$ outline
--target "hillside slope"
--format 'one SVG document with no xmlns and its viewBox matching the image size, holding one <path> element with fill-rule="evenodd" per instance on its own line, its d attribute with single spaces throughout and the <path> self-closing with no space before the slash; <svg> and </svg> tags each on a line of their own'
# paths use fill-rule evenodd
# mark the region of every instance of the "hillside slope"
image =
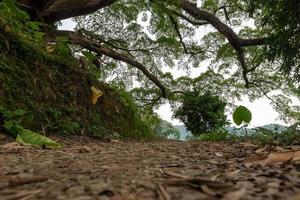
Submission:
<svg viewBox="0 0 300 200">
<path fill-rule="evenodd" d="M 102 138 L 113 137 L 127 138 L 130 137 L 151 137 L 151 131 L 142 120 L 134 103 L 128 93 L 121 89 L 99 81 L 93 74 L 90 66 L 80 63 L 79 60 L 73 57 L 69 49 L 61 44 L 57 44 L 54 51 L 47 52 L 45 45 L 32 42 L 21 37 L 17 34 L 12 32 L 8 32 L 4 25 L 0 29 L 0 121 L 3 125 L 3 118 L 6 112 L 7 120 L 14 120 L 19 121 L 21 125 L 34 131 L 46 133 L 73 134 L 85 134 L 97 136 Z M 96 105 L 93 105 L 90 100 L 91 92 L 91 85 L 101 90 L 104 94 L 98 101 Z"/>
</svg>

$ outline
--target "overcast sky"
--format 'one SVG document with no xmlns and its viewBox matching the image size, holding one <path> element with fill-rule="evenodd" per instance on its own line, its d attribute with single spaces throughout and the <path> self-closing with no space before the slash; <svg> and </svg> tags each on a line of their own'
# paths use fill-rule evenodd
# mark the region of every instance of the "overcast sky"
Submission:
<svg viewBox="0 0 300 200">
<path fill-rule="evenodd" d="M 268 124 L 272 123 L 285 124 L 283 121 L 278 119 L 278 114 L 272 107 L 270 103 L 266 98 L 262 98 L 258 99 L 253 102 L 250 102 L 247 97 L 244 97 L 241 102 L 238 102 L 238 105 L 242 105 L 247 107 L 252 113 L 252 120 L 250 124 L 250 127 L 254 127 Z M 161 117 L 163 119 L 170 122 L 175 125 L 183 124 L 178 120 L 172 118 L 173 113 L 171 111 L 170 105 L 168 104 L 164 104 L 166 105 L 163 105 L 156 111 Z M 62 21 L 62 27 L 61 25 L 59 29 L 66 30 L 73 30 L 76 25 L 72 20 L 68 19 Z M 178 70 L 174 68 L 175 69 L 164 69 L 164 71 L 171 71 L 175 78 L 176 77 L 186 74 L 183 70 Z M 191 69 L 191 75 L 194 77 L 200 75 L 201 71 L 200 70 L 204 68 L 198 68 L 196 69 Z M 228 118 L 232 123 L 232 118 L 231 114 L 228 113 Z M 200 33 L 200 30 L 196 31 Z M 203 30 L 205 32 L 209 30 Z"/>
</svg>

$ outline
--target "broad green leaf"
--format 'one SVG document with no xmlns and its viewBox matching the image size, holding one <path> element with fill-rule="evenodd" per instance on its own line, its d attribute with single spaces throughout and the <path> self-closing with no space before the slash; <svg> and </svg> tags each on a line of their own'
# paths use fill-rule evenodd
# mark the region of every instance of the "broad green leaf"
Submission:
<svg viewBox="0 0 300 200">
<path fill-rule="evenodd" d="M 233 120 L 236 125 L 240 125 L 244 122 L 245 123 L 250 123 L 250 122 L 252 119 L 252 115 L 251 111 L 247 108 L 243 106 L 239 106 L 238 109 L 237 107 L 233 114 Z"/>
<path fill-rule="evenodd" d="M 14 135 L 16 135 L 16 141 L 23 145 L 29 146 L 33 146 L 49 148 L 58 148 L 62 146 L 58 143 L 44 136 L 27 129 L 26 129 L 21 126 L 17 124 L 12 121 L 9 121 L 5 123 L 5 128 Z"/>
<path fill-rule="evenodd" d="M 20 142 L 20 144 L 24 144 L 25 143 L 29 145 L 42 147 L 51 148 L 58 148 L 62 146 L 58 143 L 44 136 L 27 129 L 24 128 L 18 125 L 15 125 L 18 133 L 17 138 L 17 142 Z"/>
</svg>

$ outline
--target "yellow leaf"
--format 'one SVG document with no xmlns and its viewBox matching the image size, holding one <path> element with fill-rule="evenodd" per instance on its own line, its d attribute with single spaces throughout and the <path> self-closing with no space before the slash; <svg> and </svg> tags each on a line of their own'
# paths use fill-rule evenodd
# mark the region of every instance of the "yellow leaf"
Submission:
<svg viewBox="0 0 300 200">
<path fill-rule="evenodd" d="M 6 24 L 4 27 L 4 31 L 7 33 L 11 32 L 11 27 L 10 26 Z"/>
<path fill-rule="evenodd" d="M 55 49 L 55 45 L 47 45 L 46 48 L 47 52 L 52 53 Z"/>
<path fill-rule="evenodd" d="M 102 91 L 98 89 L 93 86 L 91 88 L 92 93 L 91 100 L 92 104 L 96 104 L 98 100 L 98 98 L 102 96 L 103 94 L 103 92 Z"/>
</svg>

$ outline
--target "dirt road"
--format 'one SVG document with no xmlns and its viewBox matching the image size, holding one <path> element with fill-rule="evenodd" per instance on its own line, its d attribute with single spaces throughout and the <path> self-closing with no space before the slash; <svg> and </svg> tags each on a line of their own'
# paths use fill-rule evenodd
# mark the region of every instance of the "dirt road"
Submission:
<svg viewBox="0 0 300 200">
<path fill-rule="evenodd" d="M 245 199 L 300 199 L 300 163 L 296 161 L 264 166 L 255 164 L 246 166 L 244 162 L 253 156 L 267 150 L 249 143 L 230 143 L 164 141 L 140 142 L 125 142 L 121 141 L 103 142 L 84 137 L 64 138 L 54 138 L 64 144 L 63 148 L 54 150 L 23 147 L 16 144 L 2 136 L 0 143 L 0 200 L 27 199 L 90 200 L 94 199 L 113 200 L 141 199 L 145 200 L 160 199 L 164 200 L 173 199 L 185 199 L 189 200 L 200 199 L 226 199 L 230 200 Z M 299 147 L 291 147 L 293 151 Z"/>
</svg>

